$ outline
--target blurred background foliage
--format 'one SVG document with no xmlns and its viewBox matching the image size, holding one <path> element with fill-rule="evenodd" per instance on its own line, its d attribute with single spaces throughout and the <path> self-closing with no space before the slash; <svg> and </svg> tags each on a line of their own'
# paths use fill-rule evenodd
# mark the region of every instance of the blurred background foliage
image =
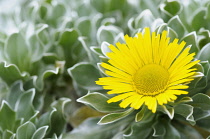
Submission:
<svg viewBox="0 0 210 139">
<path fill-rule="evenodd" d="M 40 139 L 44 138 L 61 139 L 122 139 L 120 138 L 136 139 L 140 137 L 145 138 L 166 138 L 175 139 L 182 138 L 189 139 L 207 138 L 210 134 L 210 128 L 209 124 L 210 114 L 209 68 L 210 52 L 210 0 L 146 0 L 34 0 L 30 1 L 26 0 L 1 0 L 0 5 L 0 97 L 1 102 L 0 115 L 0 138 L 5 139 Z M 127 34 L 133 36 L 138 32 L 142 31 L 144 27 L 150 27 L 152 31 L 160 33 L 164 30 L 168 31 L 168 36 L 172 39 L 177 38 L 181 41 L 186 41 L 187 45 L 191 45 L 191 52 L 196 52 L 196 59 L 203 61 L 197 65 L 198 70 L 205 75 L 201 78 L 197 79 L 191 83 L 189 97 L 180 98 L 176 104 L 160 109 L 157 115 L 152 114 L 147 109 L 143 109 L 139 112 L 128 109 L 123 111 L 117 104 L 106 104 L 108 97 L 103 89 L 94 83 L 98 78 L 104 76 L 103 70 L 98 63 L 102 61 L 107 61 L 106 52 L 111 51 L 106 47 L 110 44 L 124 41 L 123 35 Z"/>
</svg>

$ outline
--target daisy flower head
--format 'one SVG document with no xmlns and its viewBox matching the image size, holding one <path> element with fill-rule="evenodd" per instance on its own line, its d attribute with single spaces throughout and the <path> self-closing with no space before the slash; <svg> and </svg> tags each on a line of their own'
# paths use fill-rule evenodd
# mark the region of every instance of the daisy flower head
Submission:
<svg viewBox="0 0 210 139">
<path fill-rule="evenodd" d="M 95 84 L 102 85 L 105 90 L 110 90 L 106 93 L 111 94 L 117 95 L 108 100 L 108 103 L 121 101 L 122 102 L 118 105 L 123 108 L 130 107 L 136 109 L 140 109 L 142 105 L 146 105 L 154 114 L 157 109 L 157 105 L 162 105 L 167 103 L 176 100 L 178 95 L 187 94 L 189 93 L 185 90 L 189 87 L 188 85 L 194 78 L 196 74 L 196 68 L 192 67 L 200 61 L 198 60 L 193 61 L 195 53 L 189 53 L 190 47 L 185 48 L 185 42 L 178 43 L 178 39 L 176 39 L 171 42 L 168 41 L 170 40 L 167 36 L 167 31 L 163 31 L 162 34 L 150 33 L 150 28 L 145 28 L 143 33 L 139 33 L 134 37 L 130 37 L 127 35 L 125 35 L 125 44 L 117 43 L 116 42 L 116 46 L 112 45 L 109 46 L 111 52 L 107 53 L 109 59 L 107 63 L 101 63 L 101 67 L 105 68 L 105 72 L 109 77 L 101 77 Z"/>
</svg>

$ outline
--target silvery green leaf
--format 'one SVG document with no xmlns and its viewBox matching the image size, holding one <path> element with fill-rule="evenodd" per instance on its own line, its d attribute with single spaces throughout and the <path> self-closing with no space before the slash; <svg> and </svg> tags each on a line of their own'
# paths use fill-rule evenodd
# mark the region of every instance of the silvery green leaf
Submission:
<svg viewBox="0 0 210 139">
<path fill-rule="evenodd" d="M 25 92 L 23 88 L 23 83 L 20 81 L 16 81 L 15 83 L 10 86 L 9 93 L 7 99 L 6 99 L 7 101 L 10 105 L 12 109 L 15 109 L 16 102 L 17 102 L 21 95 Z"/>
<path fill-rule="evenodd" d="M 197 55 L 197 57 L 199 60 L 206 61 L 206 60 L 210 61 L 210 55 L 209 57 L 210 47 L 210 43 L 209 43 L 205 45 Z"/>
<path fill-rule="evenodd" d="M 91 37 L 92 26 L 91 21 L 89 18 L 90 17 L 82 17 L 80 18 L 79 18 L 75 24 L 76 24 L 76 27 L 80 32 L 82 36 L 86 36 L 89 37 L 90 36 Z"/>
<path fill-rule="evenodd" d="M 98 56 L 102 55 L 102 51 L 99 47 L 95 46 L 91 46 L 90 48 L 92 51 L 93 52 L 98 55 L 100 55 Z"/>
<path fill-rule="evenodd" d="M 124 128 L 126 126 L 122 126 L 122 122 L 118 122 L 114 124 L 102 125 L 98 125 L 97 123 L 99 119 L 100 118 L 90 118 L 86 120 L 76 128 L 74 128 L 71 132 L 64 135 L 63 138 L 64 139 L 98 139 L 102 138 L 107 139 L 111 138 L 117 134 L 115 133 L 118 133 L 120 129 L 120 127 Z"/>
<path fill-rule="evenodd" d="M 27 122 L 22 125 L 17 129 L 17 134 L 16 132 L 17 139 L 27 139 L 32 138 L 33 134 L 36 130 L 36 128 L 34 124 L 30 122 Z"/>
<path fill-rule="evenodd" d="M 113 44 L 115 40 L 115 36 L 119 34 L 121 32 L 122 32 L 120 28 L 112 25 L 106 26 L 102 26 L 104 25 L 100 26 L 98 30 L 96 35 L 98 43 L 100 44 L 105 41 L 107 41 L 109 43 Z"/>
<path fill-rule="evenodd" d="M 186 104 L 180 104 L 175 106 L 174 107 L 174 113 L 177 114 L 182 115 L 191 125 L 195 125 L 195 123 L 193 115 L 193 106 Z"/>
<path fill-rule="evenodd" d="M 127 116 L 133 112 L 135 110 L 132 108 L 129 109 L 123 112 L 113 113 L 108 114 L 102 117 L 98 123 L 100 125 L 109 124 L 117 121 Z"/>
<path fill-rule="evenodd" d="M 164 137 L 165 133 L 166 135 L 166 130 L 163 123 L 159 120 L 157 120 L 152 126 L 152 127 L 154 131 L 152 136 L 157 137 Z"/>
<path fill-rule="evenodd" d="M 185 27 L 180 19 L 178 15 L 173 17 L 168 21 L 168 26 L 172 28 L 174 30 L 175 30 L 178 35 L 179 39 L 180 38 L 184 36 L 186 31 Z"/>
<path fill-rule="evenodd" d="M 109 103 L 111 104 L 107 103 L 107 102 L 109 98 L 106 96 L 100 93 L 95 92 L 93 93 L 89 93 L 86 95 L 76 100 L 79 102 L 90 105 L 91 106 L 97 110 L 97 111 L 104 112 L 111 112 L 123 110 L 124 109 L 120 108 L 118 103 Z"/>
<path fill-rule="evenodd" d="M 13 64 L 9 64 L 4 61 L 5 62 L 0 62 L 0 76 L 3 80 L 4 81 L 8 84 L 12 84 L 13 83 L 17 80 L 26 80 L 28 77 L 29 76 L 28 73 L 24 72 L 20 72 L 19 68 L 15 65 Z"/>
<path fill-rule="evenodd" d="M 43 66 L 44 69 L 40 69 L 39 74 L 38 72 L 38 77 L 37 75 L 33 76 L 32 77 L 34 86 L 39 90 L 42 90 L 44 86 L 44 79 L 45 79 L 51 76 L 51 75 L 55 75 L 59 74 L 60 67 L 55 67 L 51 65 L 47 66 Z"/>
<path fill-rule="evenodd" d="M 36 90 L 32 89 L 30 90 L 29 90 L 21 94 L 20 97 L 17 101 L 15 106 L 15 110 L 17 113 L 17 117 L 18 119 L 23 118 L 25 123 L 27 121 L 28 121 L 32 115 L 33 116 L 35 113 L 35 111 L 33 105 L 33 100 L 35 95 L 35 91 Z"/>
<path fill-rule="evenodd" d="M 89 90 L 100 90 L 101 88 L 100 86 L 95 84 L 95 81 L 99 78 L 101 77 L 99 72 L 98 69 L 96 69 L 92 64 L 81 62 L 83 63 L 78 63 L 72 67 L 68 69 L 68 72 L 75 82 L 83 88 Z"/>
<path fill-rule="evenodd" d="M 169 106 L 162 105 L 158 107 L 158 110 L 168 115 L 169 118 L 172 119 L 174 118 L 174 108 Z"/>
<path fill-rule="evenodd" d="M 0 115 L 0 119 L 4 119 L 5 120 L 0 120 L 0 126 L 2 130 L 8 130 L 12 131 L 16 130 L 15 128 L 16 124 L 15 126 L 16 120 L 16 112 L 15 114 L 14 110 L 11 109 L 8 103 L 9 102 L 7 102 L 3 100 L 1 104 Z"/>
<path fill-rule="evenodd" d="M 15 138 L 15 133 L 12 132 L 8 130 L 6 130 L 4 131 L 2 136 L 0 135 L 2 138 L 3 139 L 15 139 L 14 136 Z"/>
<path fill-rule="evenodd" d="M 197 32 L 192 32 L 184 36 L 181 40 L 181 41 L 185 41 L 186 43 L 185 47 L 186 46 L 192 45 L 191 46 L 190 53 L 196 52 L 195 53 L 197 54 L 200 50 L 198 46 L 197 38 L 198 40 L 196 33 Z"/>
<path fill-rule="evenodd" d="M 148 121 L 143 123 L 139 122 L 137 122 L 133 124 L 132 123 L 131 130 L 131 131 L 125 134 L 124 133 L 124 138 L 127 139 L 133 139 L 131 138 L 135 139 L 141 137 L 142 139 L 146 139 L 152 137 L 152 133 L 153 129 L 151 128 L 153 123 L 150 121 L 151 119 Z"/>
<path fill-rule="evenodd" d="M 207 24 L 206 19 L 206 9 L 201 8 L 195 12 L 195 15 L 192 15 L 193 19 L 192 18 L 191 24 L 192 28 L 197 31 L 202 27 L 206 27 L 206 22 Z"/>
<path fill-rule="evenodd" d="M 45 126 L 41 127 L 35 131 L 31 139 L 43 139 L 45 135 L 48 128 L 48 126 Z"/>
<path fill-rule="evenodd" d="M 210 97 L 205 94 L 199 93 L 197 94 L 192 97 L 193 101 L 194 102 L 188 103 L 191 105 L 195 107 L 197 107 L 203 110 L 210 110 Z"/>
<path fill-rule="evenodd" d="M 29 47 L 26 43 L 26 41 L 23 37 L 22 34 L 18 33 L 13 33 L 15 34 L 10 35 L 5 45 L 5 51 L 7 59 L 13 64 L 16 64 L 20 70 L 21 71 L 30 71 L 31 65 L 31 60 Z"/>
<path fill-rule="evenodd" d="M 70 101 L 70 99 L 66 98 L 60 98 L 59 100 L 55 101 L 51 104 L 52 109 L 46 113 L 43 114 L 39 119 L 37 123 L 37 127 L 48 126 L 49 126 L 49 128 L 46 133 L 46 137 L 51 137 L 54 135 L 52 134 L 60 135 L 64 129 L 66 125 L 66 122 L 64 116 L 64 112 L 65 114 L 64 108 Z"/>
<path fill-rule="evenodd" d="M 209 38 L 210 34 L 209 30 L 202 28 L 201 28 L 198 33 L 197 38 L 198 36 L 197 40 L 198 39 L 199 48 L 201 49 L 207 44 L 210 42 L 210 36 Z"/>
<path fill-rule="evenodd" d="M 135 29 L 139 28 L 150 27 L 155 19 L 155 18 L 152 13 L 149 9 L 147 9 L 145 10 L 139 14 L 139 16 L 135 18 L 134 23 L 134 27 Z"/>
</svg>

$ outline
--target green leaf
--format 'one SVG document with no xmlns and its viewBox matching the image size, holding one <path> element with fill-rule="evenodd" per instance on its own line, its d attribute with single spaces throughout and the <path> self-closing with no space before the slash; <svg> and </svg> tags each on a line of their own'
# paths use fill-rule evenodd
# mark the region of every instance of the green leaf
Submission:
<svg viewBox="0 0 210 139">
<path fill-rule="evenodd" d="M 115 36 L 116 36 L 120 33 L 122 32 L 120 28 L 117 27 L 112 25 L 106 26 L 102 26 L 104 25 L 100 26 L 98 30 L 96 35 L 98 43 L 100 44 L 105 41 L 111 44 L 114 44 L 115 42 Z"/>
<path fill-rule="evenodd" d="M 159 120 L 158 120 L 152 125 L 153 131 L 154 129 L 153 136 L 156 137 L 164 137 L 164 136 L 166 132 L 166 130 L 163 123 Z"/>
<path fill-rule="evenodd" d="M 68 48 L 70 53 L 71 51 L 72 44 L 73 46 L 78 40 L 79 35 L 77 31 L 73 29 L 66 29 L 61 35 L 59 42 L 60 45 L 66 49 L 64 50 L 68 50 Z"/>
<path fill-rule="evenodd" d="M 101 46 L 101 50 L 104 56 L 107 56 L 107 53 L 112 52 L 109 48 L 108 46 L 111 45 L 109 43 L 104 41 L 105 42 L 102 42 Z"/>
<path fill-rule="evenodd" d="M 151 111 L 152 110 L 147 109 L 145 105 L 140 111 L 136 114 L 135 119 L 136 122 L 145 123 L 151 121 L 151 119 L 152 119 L 154 115 Z"/>
<path fill-rule="evenodd" d="M 17 66 L 12 64 L 8 64 L 5 62 L 1 62 L 0 65 L 0 76 L 6 83 L 10 85 L 11 84 L 17 80 L 26 80 L 28 78 L 28 74 L 26 73 L 21 73 Z"/>
<path fill-rule="evenodd" d="M 66 63 L 67 65 L 65 66 L 69 67 L 76 63 L 74 56 L 73 58 L 74 55 L 73 50 L 76 49 L 80 49 L 78 50 L 83 51 L 81 46 L 78 46 L 78 39 L 79 35 L 77 31 L 73 29 L 67 29 L 63 32 L 62 32 L 59 42 L 59 43 L 62 47 L 64 52 Z M 79 57 L 78 55 L 77 57 Z"/>
<path fill-rule="evenodd" d="M 135 27 L 133 27 L 137 29 L 138 28 L 150 27 L 155 19 L 152 13 L 149 9 L 144 10 L 143 12 L 141 12 L 139 16 L 135 18 L 137 19 L 134 20 L 134 23 Z"/>
<path fill-rule="evenodd" d="M 64 15 L 66 11 L 65 6 L 62 4 L 60 3 L 56 5 L 53 7 L 53 19 L 56 20 L 61 17 L 64 16 Z"/>
<path fill-rule="evenodd" d="M 143 107 L 136 115 L 135 120 L 137 122 L 141 121 L 143 118 L 145 113 L 145 109 L 147 108 Z"/>
<path fill-rule="evenodd" d="M 80 32 L 81 32 L 82 36 L 86 36 L 91 38 L 91 34 L 92 28 L 91 19 L 88 18 L 90 17 L 81 17 L 83 18 L 78 18 L 80 19 L 76 22 L 76 26 Z"/>
<path fill-rule="evenodd" d="M 28 139 L 32 138 L 33 134 L 36 130 L 36 128 L 34 124 L 30 122 L 27 122 L 22 125 L 17 129 L 17 134 L 16 132 L 17 136 L 17 139 Z"/>
<path fill-rule="evenodd" d="M 182 98 L 176 102 L 172 104 L 176 105 L 182 103 L 192 102 L 194 100 L 190 97 L 184 97 Z"/>
<path fill-rule="evenodd" d="M 129 109 L 123 112 L 115 113 L 111 113 L 106 115 L 102 117 L 98 123 L 100 125 L 102 125 L 112 123 L 121 119 L 127 116 L 135 110 L 132 108 Z"/>
<path fill-rule="evenodd" d="M 18 101 L 16 103 L 15 109 L 17 112 L 17 117 L 18 119 L 23 118 L 25 122 L 29 120 L 31 116 L 32 116 L 36 113 L 35 112 L 32 102 L 33 104 L 33 100 L 35 95 L 35 91 L 36 90 L 33 89 L 29 90 L 20 96 L 20 100 L 19 98 Z"/>
<path fill-rule="evenodd" d="M 165 125 L 166 133 L 164 137 L 164 138 L 169 139 L 167 138 L 174 139 L 180 139 L 181 137 L 179 132 L 176 128 L 172 126 L 172 124 L 168 121 Z"/>
<path fill-rule="evenodd" d="M 170 27 L 177 32 L 179 38 L 183 37 L 185 33 L 185 29 L 186 30 L 178 15 L 173 17 L 168 21 L 168 26 Z"/>
<path fill-rule="evenodd" d="M 5 45 L 5 51 L 7 55 L 6 55 L 8 59 L 11 63 L 16 64 L 20 70 L 21 71 L 29 71 L 31 66 L 30 63 L 31 60 L 29 47 L 26 44 L 26 42 L 22 35 L 19 33 L 15 33 L 10 36 L 9 37 Z"/>
<path fill-rule="evenodd" d="M 192 32 L 184 36 L 181 40 L 181 41 L 185 41 L 186 42 L 186 46 L 192 45 L 190 50 L 190 54 L 191 53 L 195 52 L 196 54 L 201 50 L 198 48 L 197 41 L 197 37 L 196 32 Z"/>
<path fill-rule="evenodd" d="M 203 110 L 210 110 L 210 97 L 205 94 L 199 93 L 197 94 L 192 97 L 193 101 L 194 102 L 188 103 L 191 105 L 195 107 L 197 107 Z"/>
<path fill-rule="evenodd" d="M 167 106 L 163 105 L 162 105 L 158 107 L 158 110 L 168 115 L 170 119 L 173 119 L 174 117 L 174 108 L 172 107 Z"/>
<path fill-rule="evenodd" d="M 16 113 L 12 110 L 7 102 L 3 100 L 1 105 L 0 114 L 0 119 L 4 119 L 2 120 L 0 120 L 0 126 L 2 130 L 7 130 L 14 131 L 15 125 L 14 123 L 16 122 Z"/>
<path fill-rule="evenodd" d="M 179 135 L 180 134 L 182 139 L 189 139 L 187 138 L 194 139 L 199 139 L 203 138 L 201 134 L 192 126 L 185 124 L 178 122 L 180 123 L 176 122 L 174 122 L 172 123 L 175 128 L 179 131 Z"/>
<path fill-rule="evenodd" d="M 174 110 L 175 114 L 177 114 L 182 115 L 185 119 L 186 117 L 186 119 L 191 125 L 195 125 L 195 123 L 194 118 L 192 114 L 193 114 L 193 107 L 191 105 L 185 104 L 181 104 L 174 106 Z"/>
<path fill-rule="evenodd" d="M 152 137 L 152 128 L 151 128 L 153 123 L 150 121 L 151 119 L 150 120 L 143 123 L 139 122 L 134 123 L 131 125 L 131 129 L 130 133 L 124 134 L 124 138 L 127 139 L 138 139 L 136 138 L 146 139 L 150 137 Z M 154 117 L 152 116 L 151 116 L 152 118 Z"/>
<path fill-rule="evenodd" d="M 35 131 L 31 139 L 43 139 L 45 135 L 48 128 L 48 126 L 45 126 L 41 127 Z"/>
<path fill-rule="evenodd" d="M 52 38 L 48 32 L 48 25 L 46 24 L 38 24 L 36 27 L 36 31 L 35 33 L 39 42 L 40 42 L 40 44 L 44 46 L 44 50 L 47 51 L 50 47 L 52 44 L 53 41 L 54 43 L 54 38 Z M 52 41 L 49 41 L 50 40 Z"/>
<path fill-rule="evenodd" d="M 99 119 L 100 118 L 89 118 L 81 124 L 76 128 L 75 128 L 69 133 L 64 135 L 62 139 L 110 139 L 119 132 L 120 127 L 126 127 L 123 125 L 121 125 L 125 122 L 118 122 L 114 124 L 102 125 L 98 125 L 97 123 Z"/>
<path fill-rule="evenodd" d="M 3 132 L 2 139 L 14 139 L 15 135 L 16 134 L 8 130 L 6 130 Z"/>
<path fill-rule="evenodd" d="M 98 55 L 100 55 L 98 56 L 102 55 L 102 52 L 100 48 L 95 46 L 93 46 L 89 48 L 93 51 L 91 52 L 93 52 Z"/>
<path fill-rule="evenodd" d="M 201 8 L 198 12 L 194 13 L 196 14 L 191 16 L 193 17 L 191 22 L 190 22 L 192 26 L 192 28 L 196 31 L 197 31 L 202 27 L 206 27 L 206 19 L 205 18 L 206 14 L 206 10 L 203 8 Z"/>
<path fill-rule="evenodd" d="M 36 30 L 36 32 L 29 38 L 30 48 L 31 54 L 31 58 L 32 62 L 35 62 L 39 60 L 43 57 L 43 52 L 44 54 L 45 49 L 44 45 L 42 41 L 43 38 L 38 38 L 40 37 L 40 33 L 41 34 L 49 27 L 45 24 L 43 24 L 41 28 L 40 26 L 40 29 Z"/>
<path fill-rule="evenodd" d="M 108 7 L 104 6 L 106 5 L 106 1 L 90 0 L 91 5 L 98 11 L 102 13 L 106 12 L 106 11 Z"/>
<path fill-rule="evenodd" d="M 97 110 L 97 111 L 104 112 L 110 112 L 122 110 L 122 108 L 120 108 L 118 103 L 109 103 L 111 104 L 107 103 L 107 102 L 109 98 L 104 95 L 100 93 L 95 92 L 93 93 L 89 93 L 86 95 L 78 99 L 77 101 L 82 103 L 87 104 L 91 106 Z"/>
<path fill-rule="evenodd" d="M 20 98 L 21 94 L 25 93 L 24 92 L 23 87 L 23 83 L 20 81 L 16 81 L 15 83 L 11 85 L 9 92 L 9 94 L 6 100 L 7 100 L 7 101 L 14 110 L 15 108 L 15 106 L 18 99 Z"/>
<path fill-rule="evenodd" d="M 68 69 L 68 72 L 75 82 L 80 86 L 85 89 L 90 90 L 98 90 L 102 88 L 100 86 L 95 84 L 95 81 L 99 79 L 98 78 L 102 77 L 101 76 L 98 69 L 95 68 L 92 64 L 86 63 L 82 62 L 84 63 L 79 63 Z"/>
<path fill-rule="evenodd" d="M 50 117 L 48 117 L 49 121 L 49 128 L 47 132 L 47 136 L 50 137 L 54 134 L 59 135 L 62 133 L 66 125 L 66 121 L 64 115 L 65 113 L 64 108 L 71 100 L 68 98 L 60 98 L 59 100 L 55 101 L 51 104 L 52 109 L 56 110 L 54 111 L 56 112 L 51 113 Z"/>
<path fill-rule="evenodd" d="M 209 43 L 205 45 L 197 55 L 197 58 L 202 61 L 202 60 L 205 61 L 207 60 L 210 61 L 210 54 L 209 56 L 210 50 L 210 43 Z"/>
<path fill-rule="evenodd" d="M 168 15 L 173 16 L 177 15 L 180 11 L 181 10 L 181 6 L 179 2 L 177 1 L 169 1 L 171 2 L 167 1 L 166 5 L 164 7 L 165 13 L 166 11 Z"/>
</svg>

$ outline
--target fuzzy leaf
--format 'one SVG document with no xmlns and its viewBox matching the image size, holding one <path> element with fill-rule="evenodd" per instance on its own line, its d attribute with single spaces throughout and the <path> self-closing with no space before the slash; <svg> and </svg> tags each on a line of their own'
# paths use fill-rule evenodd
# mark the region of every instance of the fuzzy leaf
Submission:
<svg viewBox="0 0 210 139">
<path fill-rule="evenodd" d="M 150 116 L 146 121 L 142 123 L 143 122 L 138 122 L 134 123 L 131 127 L 131 131 L 126 134 L 124 134 L 124 138 L 127 139 L 136 139 L 140 137 L 143 139 L 146 139 L 152 136 L 152 128 L 151 128 L 153 123 L 151 121 L 154 117 L 155 116 Z"/>
<path fill-rule="evenodd" d="M 30 44 L 31 48 L 30 46 L 31 55 L 32 57 L 31 58 L 33 62 L 40 60 L 42 57 L 45 49 L 44 45 L 42 41 L 43 38 L 42 37 L 41 39 L 39 34 L 43 33 L 48 27 L 45 23 L 43 26 L 36 30 L 36 31 L 29 39 Z"/>
<path fill-rule="evenodd" d="M 177 1 L 169 1 L 171 2 L 167 1 L 166 6 L 165 4 L 164 10 L 168 12 L 167 13 L 171 16 L 174 16 L 178 14 L 180 12 L 181 6 L 179 2 Z"/>
<path fill-rule="evenodd" d="M 16 120 L 16 113 L 10 108 L 9 104 L 5 101 L 3 101 L 1 105 L 0 114 L 0 119 L 3 119 L 1 120 L 0 121 L 0 126 L 2 130 L 8 130 L 12 131 L 16 130 L 13 128 L 15 128 L 15 124 L 14 124 Z"/>
<path fill-rule="evenodd" d="M 104 41 L 105 42 L 102 42 L 101 46 L 101 50 L 104 56 L 107 56 L 107 53 L 111 52 L 111 51 L 108 46 L 111 45 L 109 43 Z"/>
<path fill-rule="evenodd" d="M 109 98 L 104 95 L 100 93 L 95 92 L 93 93 L 89 93 L 86 95 L 78 99 L 77 101 L 82 103 L 87 104 L 91 106 L 97 110 L 97 111 L 104 112 L 110 112 L 122 110 L 122 108 L 120 108 L 118 103 L 109 103 L 111 104 L 107 103 L 107 102 Z"/>
<path fill-rule="evenodd" d="M 41 127 L 35 131 L 31 139 L 43 139 L 45 135 L 48 128 L 48 126 L 45 126 Z"/>
<path fill-rule="evenodd" d="M 186 46 L 192 45 L 191 50 L 190 48 L 190 53 L 194 53 L 192 52 L 199 53 L 197 52 L 201 49 L 198 48 L 197 41 L 197 37 L 196 32 L 192 32 L 184 36 L 181 40 L 181 41 L 185 41 L 186 42 Z"/>
<path fill-rule="evenodd" d="M 193 114 L 193 107 L 189 105 L 185 104 L 178 104 L 180 105 L 176 105 L 174 108 L 174 110 L 175 114 L 179 114 L 183 116 L 185 119 L 186 117 L 186 119 L 190 124 L 195 125 L 195 123 L 194 118 L 192 114 Z"/>
<path fill-rule="evenodd" d="M 59 135 L 61 134 L 65 127 L 66 123 L 64 115 L 65 113 L 64 108 L 71 100 L 67 98 L 60 98 L 60 99 L 54 102 L 53 102 L 51 106 L 53 110 L 52 111 L 48 116 L 50 117 L 44 117 L 47 118 L 49 123 L 46 125 L 49 125 L 49 130 L 47 132 L 47 136 L 50 137 L 54 134 Z"/>
<path fill-rule="evenodd" d="M 135 26 L 135 28 L 139 28 L 150 27 L 155 19 L 155 18 L 149 9 L 144 10 L 143 13 L 142 11 L 138 17 L 137 16 L 134 22 Z"/>
<path fill-rule="evenodd" d="M 21 95 L 17 102 L 16 101 L 15 109 L 17 112 L 17 118 L 20 119 L 18 118 L 23 118 L 25 122 L 29 120 L 31 116 L 32 116 L 36 113 L 35 112 L 32 102 L 33 104 L 33 100 L 35 95 L 35 90 L 33 89 L 30 90 Z"/>
<path fill-rule="evenodd" d="M 98 123 L 100 125 L 102 125 L 112 123 L 121 119 L 127 116 L 135 110 L 132 108 L 129 109 L 123 112 L 117 113 L 111 113 L 106 115 L 102 117 Z"/>
<path fill-rule="evenodd" d="M 15 138 L 15 133 L 10 132 L 12 131 L 6 130 L 3 132 L 2 139 L 15 139 L 14 136 Z"/>
<path fill-rule="evenodd" d="M 18 99 L 20 98 L 21 94 L 22 94 L 26 91 L 23 90 L 23 83 L 20 81 L 19 81 L 15 82 L 15 83 L 11 85 L 9 92 L 9 94 L 7 98 L 7 101 L 14 110 L 15 108 L 15 106 Z"/>
<path fill-rule="evenodd" d="M 68 72 L 71 76 L 75 82 L 83 88 L 89 90 L 98 90 L 102 88 L 100 86 L 95 84 L 95 81 L 99 78 L 101 77 L 98 70 L 92 65 L 88 63 L 79 63 L 77 64 L 72 67 L 68 69 Z"/>
<path fill-rule="evenodd" d="M 5 62 L 1 62 L 0 65 L 0 76 L 6 83 L 10 85 L 11 84 L 17 80 L 23 80 L 27 79 L 28 75 L 27 73 L 21 73 L 17 66 L 12 64 L 8 64 Z"/>
<path fill-rule="evenodd" d="M 143 118 L 145 113 L 145 109 L 147 108 L 143 107 L 136 115 L 135 120 L 137 122 L 141 121 Z"/>
<path fill-rule="evenodd" d="M 175 16 L 171 18 L 168 22 L 168 26 L 172 28 L 174 31 L 175 29 L 177 33 L 179 38 L 181 38 L 185 33 L 185 28 L 179 17 L 180 16 Z"/>
<path fill-rule="evenodd" d="M 210 43 L 209 43 L 205 45 L 197 55 L 198 59 L 201 60 L 206 61 L 206 60 L 210 61 L 210 54 L 209 56 L 210 50 Z"/>
<path fill-rule="evenodd" d="M 194 102 L 190 103 L 192 106 L 197 107 L 203 110 L 209 110 L 210 108 L 210 97 L 204 94 L 200 93 L 197 94 L 192 97 L 193 101 Z"/>
<path fill-rule="evenodd" d="M 7 57 L 11 63 L 16 64 L 20 70 L 21 71 L 26 71 L 30 70 L 30 63 L 31 59 L 29 53 L 30 55 L 30 52 L 25 40 L 21 34 L 19 33 L 15 33 L 10 36 L 9 37 L 6 43 L 5 51 L 7 55 Z"/>
<path fill-rule="evenodd" d="M 28 139 L 32 138 L 33 133 L 36 131 L 36 128 L 34 124 L 30 122 L 27 122 L 22 125 L 17 129 L 17 134 L 16 132 L 17 136 L 17 139 Z"/>
<path fill-rule="evenodd" d="M 65 56 L 67 67 L 72 66 L 74 64 L 74 60 L 72 56 L 73 54 L 74 45 L 77 43 L 78 43 L 78 39 L 79 35 L 77 31 L 72 29 L 66 29 L 61 35 L 59 42 L 59 43 L 63 48 Z M 78 49 L 77 47 L 76 49 Z"/>
<path fill-rule="evenodd" d="M 191 16 L 193 17 L 193 18 L 191 22 L 192 26 L 193 29 L 194 27 L 194 30 L 198 31 L 201 27 L 205 27 L 206 25 L 206 19 L 205 18 L 206 14 L 206 10 L 202 8 L 202 10 L 201 8 L 199 12 L 196 12 L 196 14 Z"/>
<path fill-rule="evenodd" d="M 154 129 L 153 136 L 156 137 L 164 137 L 164 136 L 166 132 L 166 130 L 162 122 L 158 120 L 158 121 L 155 122 L 152 127 Z"/>
<path fill-rule="evenodd" d="M 123 124 L 119 122 L 115 124 L 102 125 L 98 125 L 97 123 L 99 119 L 100 118 L 89 118 L 81 124 L 80 125 L 79 127 L 75 128 L 69 133 L 64 135 L 63 139 L 103 139 L 110 139 L 119 132 L 118 131 L 120 127 L 125 127 L 122 125 Z"/>
<path fill-rule="evenodd" d="M 158 107 L 158 110 L 168 115 L 170 119 L 173 119 L 174 115 L 174 108 L 172 107 L 167 107 L 164 105 L 160 105 L 162 106 Z"/>
<path fill-rule="evenodd" d="M 115 43 L 115 36 L 121 32 L 120 28 L 117 28 L 119 27 L 108 25 L 110 26 L 102 26 L 98 29 L 97 34 L 97 40 L 100 45 L 102 42 L 107 41 L 107 42 L 112 44 Z"/>
</svg>

